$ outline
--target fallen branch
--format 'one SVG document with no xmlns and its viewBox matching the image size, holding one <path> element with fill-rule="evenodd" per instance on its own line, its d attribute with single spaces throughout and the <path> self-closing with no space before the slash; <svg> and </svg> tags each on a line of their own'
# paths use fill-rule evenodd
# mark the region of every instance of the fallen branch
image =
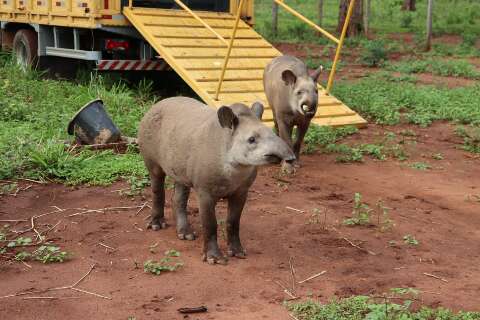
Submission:
<svg viewBox="0 0 480 320">
<path fill-rule="evenodd" d="M 327 271 L 325 270 L 321 272 L 311 276 L 303 280 L 298 282 L 298 284 L 301 284 L 318 277 L 326 273 Z"/>
<path fill-rule="evenodd" d="M 201 306 L 199 307 L 186 307 L 177 309 L 177 311 L 183 314 L 201 313 L 209 311 L 208 310 L 206 306 Z"/>
<path fill-rule="evenodd" d="M 445 279 L 435 275 L 429 273 L 425 273 L 424 271 L 423 275 L 437 279 L 447 283 L 449 282 Z"/>
<path fill-rule="evenodd" d="M 345 237 L 342 238 L 352 246 L 364 252 L 366 252 L 372 255 L 376 255 L 376 253 L 374 253 L 374 252 L 367 249 L 361 247 L 357 245 L 347 238 Z"/>
</svg>

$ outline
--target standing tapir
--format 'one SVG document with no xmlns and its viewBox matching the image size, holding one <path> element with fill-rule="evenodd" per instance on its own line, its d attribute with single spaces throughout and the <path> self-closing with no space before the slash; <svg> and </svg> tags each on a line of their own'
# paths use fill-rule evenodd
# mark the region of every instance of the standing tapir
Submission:
<svg viewBox="0 0 480 320">
<path fill-rule="evenodd" d="M 215 214 L 216 202 L 225 197 L 228 201 L 227 231 L 228 255 L 242 258 L 246 255 L 240 241 L 239 232 L 240 219 L 249 188 L 256 179 L 256 166 L 284 161 L 291 162 L 296 159 L 290 147 L 261 122 L 263 111 L 263 104 L 256 103 L 250 108 L 242 104 L 220 107 L 217 111 L 193 99 L 184 97 L 174 97 L 160 101 L 149 110 L 140 123 L 138 139 L 140 150 L 151 178 L 153 196 L 152 219 L 148 226 L 154 230 L 165 228 L 164 207 L 165 200 L 164 183 L 166 174 L 175 181 L 172 209 L 176 217 L 176 228 L 178 237 L 183 240 L 194 240 L 195 235 L 187 219 L 187 203 L 191 187 L 197 192 L 204 237 L 204 260 L 210 263 L 225 263 L 226 259 L 222 254 L 217 243 L 217 222 Z"/>
<path fill-rule="evenodd" d="M 295 57 L 289 56 L 281 56 L 274 59 L 266 66 L 263 77 L 265 93 L 273 112 L 275 127 L 280 137 L 292 147 L 296 157 L 298 160 L 303 139 L 308 129 L 311 120 L 317 111 L 318 97 L 317 80 L 323 68 L 321 65 L 310 77 L 306 66 L 302 61 Z M 292 164 L 283 162 L 283 169 L 288 172 L 293 172 Z M 292 134 L 294 126 L 297 126 L 297 137 L 295 143 L 292 142 Z"/>
</svg>

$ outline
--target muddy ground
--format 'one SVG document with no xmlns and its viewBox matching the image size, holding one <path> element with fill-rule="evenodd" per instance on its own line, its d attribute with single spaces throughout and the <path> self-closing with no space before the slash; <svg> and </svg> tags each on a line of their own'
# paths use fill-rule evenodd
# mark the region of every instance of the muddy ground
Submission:
<svg viewBox="0 0 480 320">
<path fill-rule="evenodd" d="M 32 216 L 53 211 L 52 205 L 67 210 L 39 218 L 35 223 L 40 230 L 56 225 L 46 236 L 73 255 L 66 263 L 44 265 L 38 262 L 29 262 L 30 267 L 18 262 L 1 261 L 0 271 L 1 295 L 70 285 L 82 277 L 96 263 L 94 270 L 78 287 L 111 298 L 111 300 L 67 289 L 33 294 L 28 296 L 56 297 L 60 299 L 26 299 L 22 296 L 2 298 L 0 302 L 0 319 L 126 319 L 130 316 L 141 319 L 290 319 L 282 301 L 289 298 L 278 283 L 286 287 L 302 300 L 308 297 L 325 301 L 332 298 L 363 294 L 379 295 L 395 287 L 411 287 L 420 290 L 419 301 L 427 306 L 480 311 L 480 227 L 480 159 L 459 149 L 452 125 L 436 124 L 429 128 L 409 127 L 419 135 L 408 149 L 411 157 L 403 163 L 395 160 L 377 161 L 369 159 L 359 164 L 336 164 L 334 155 L 320 154 L 303 156 L 301 169 L 294 178 L 276 179 L 278 167 L 262 168 L 252 190 L 241 223 L 241 235 L 249 256 L 245 260 L 231 259 L 227 266 L 211 266 L 201 261 L 201 238 L 192 242 L 177 240 L 174 227 L 156 232 L 145 229 L 148 208 L 137 213 L 138 209 L 102 211 L 68 217 L 83 208 L 96 209 L 123 206 L 137 206 L 152 198 L 148 187 L 144 193 L 146 198 L 121 196 L 117 190 L 127 188 L 125 182 L 106 187 L 70 187 L 53 184 L 42 185 L 20 181 L 21 186 L 33 186 L 17 195 L 0 197 L 0 220 L 28 219 Z M 372 213 L 372 225 L 348 227 L 341 222 L 351 216 L 354 195 L 358 191 L 373 209 L 380 199 L 390 210 L 389 215 L 394 224 L 392 229 L 381 232 L 376 213 Z M 160 260 L 167 249 L 180 250 L 184 267 L 176 271 L 155 276 L 144 272 L 142 266 L 147 259 Z M 355 142 L 375 142 L 386 130 L 396 132 L 407 128 L 399 126 L 388 128 L 371 125 L 348 139 Z M 178 307 L 208 306 L 208 313 L 185 317 L 177 312 Z M 323 275 L 292 288 L 290 258 L 293 263 L 298 281 L 325 270 Z M 196 230 L 200 232 L 200 221 L 194 195 L 190 205 L 190 217 Z M 422 171 L 409 167 L 412 162 L 428 162 L 433 169 Z M 403 237 L 408 234 L 413 235 L 420 243 L 416 246 L 404 244 Z M 225 219 L 225 203 L 218 205 L 218 219 Z M 13 224 L 15 231 L 27 228 L 28 222 Z M 219 234 L 221 248 L 226 248 L 221 224 Z M 433 160 L 430 155 L 442 153 L 444 160 Z M 166 212 L 168 220 L 173 222 L 169 203 Z"/>
</svg>

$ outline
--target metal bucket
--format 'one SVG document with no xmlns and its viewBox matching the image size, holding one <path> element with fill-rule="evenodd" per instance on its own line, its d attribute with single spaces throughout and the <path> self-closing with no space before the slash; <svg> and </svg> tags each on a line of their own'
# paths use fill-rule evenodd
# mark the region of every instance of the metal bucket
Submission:
<svg viewBox="0 0 480 320">
<path fill-rule="evenodd" d="M 90 145 L 95 144 L 105 144 L 117 142 L 121 140 L 121 134 L 119 130 L 112 121 L 104 108 L 103 101 L 99 99 L 97 99 L 88 103 L 79 110 L 70 122 L 67 130 L 70 135 L 75 134 L 78 141 L 82 144 L 86 144 Z"/>
</svg>

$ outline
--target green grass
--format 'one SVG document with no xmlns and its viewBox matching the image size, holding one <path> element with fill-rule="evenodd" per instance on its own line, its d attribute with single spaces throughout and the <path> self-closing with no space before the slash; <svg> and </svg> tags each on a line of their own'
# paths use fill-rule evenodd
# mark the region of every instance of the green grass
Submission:
<svg viewBox="0 0 480 320">
<path fill-rule="evenodd" d="M 446 60 L 434 59 L 430 58 L 425 60 L 407 60 L 386 65 L 385 69 L 409 74 L 422 73 L 432 73 L 433 75 L 457 77 L 461 77 L 471 79 L 480 79 L 480 72 L 470 63 L 466 60 L 456 60 L 458 59 Z"/>
<path fill-rule="evenodd" d="M 423 126 L 427 126 L 437 120 L 446 120 L 464 124 L 480 125 L 480 85 L 450 89 L 431 86 L 417 86 L 411 83 L 405 82 L 390 81 L 381 75 L 368 77 L 353 83 L 339 82 L 333 88 L 333 94 L 347 105 L 359 112 L 373 122 L 392 125 L 397 124 L 402 120 Z"/>
<path fill-rule="evenodd" d="M 402 1 L 394 0 L 372 0 L 370 26 L 376 33 L 389 33 L 408 32 L 423 33 L 425 29 L 427 1 L 417 1 L 417 12 L 405 12 L 400 9 Z M 463 35 L 467 38 L 479 34 L 480 26 L 480 3 L 469 0 L 459 0 L 455 1 L 445 0 L 436 0 L 435 4 L 433 28 L 435 34 L 458 34 Z M 278 22 L 279 31 L 276 37 L 271 33 L 271 13 L 272 1 L 266 0 L 255 0 L 256 29 L 271 40 L 293 42 L 305 41 L 321 43 L 325 43 L 325 38 L 319 36 L 310 28 L 280 7 Z M 339 0 L 325 0 L 323 26 L 333 33 L 337 27 Z M 313 21 L 317 22 L 317 0 L 290 0 L 286 3 Z"/>
<path fill-rule="evenodd" d="M 36 72 L 23 73 L 4 55 L 0 60 L 0 87 L 2 91 L 0 98 L 0 179 L 23 177 L 37 179 L 51 179 L 73 184 L 83 183 L 100 185 L 110 183 L 121 177 L 143 177 L 147 174 L 140 155 L 131 149 L 125 154 L 115 154 L 111 151 L 95 152 L 86 150 L 82 151 L 74 151 L 66 149 L 64 141 L 73 139 L 66 134 L 66 127 L 69 121 L 79 108 L 89 101 L 98 97 L 103 99 L 105 107 L 115 123 L 126 136 L 136 136 L 138 122 L 153 102 L 153 97 L 146 92 L 145 86 L 136 91 L 129 88 L 122 82 L 109 83 L 104 77 L 93 76 L 85 83 L 46 79 Z"/>
<path fill-rule="evenodd" d="M 447 309 L 441 308 L 434 309 L 427 307 L 423 307 L 417 311 L 411 310 L 410 306 L 412 301 L 406 298 L 403 304 L 392 303 L 390 299 L 379 299 L 375 300 L 366 296 L 357 296 L 338 300 L 333 300 L 326 304 L 324 304 L 311 300 L 287 305 L 291 312 L 300 320 L 363 320 L 430 320 L 476 320 L 480 319 L 480 312 L 460 312 L 456 313 Z"/>
</svg>

